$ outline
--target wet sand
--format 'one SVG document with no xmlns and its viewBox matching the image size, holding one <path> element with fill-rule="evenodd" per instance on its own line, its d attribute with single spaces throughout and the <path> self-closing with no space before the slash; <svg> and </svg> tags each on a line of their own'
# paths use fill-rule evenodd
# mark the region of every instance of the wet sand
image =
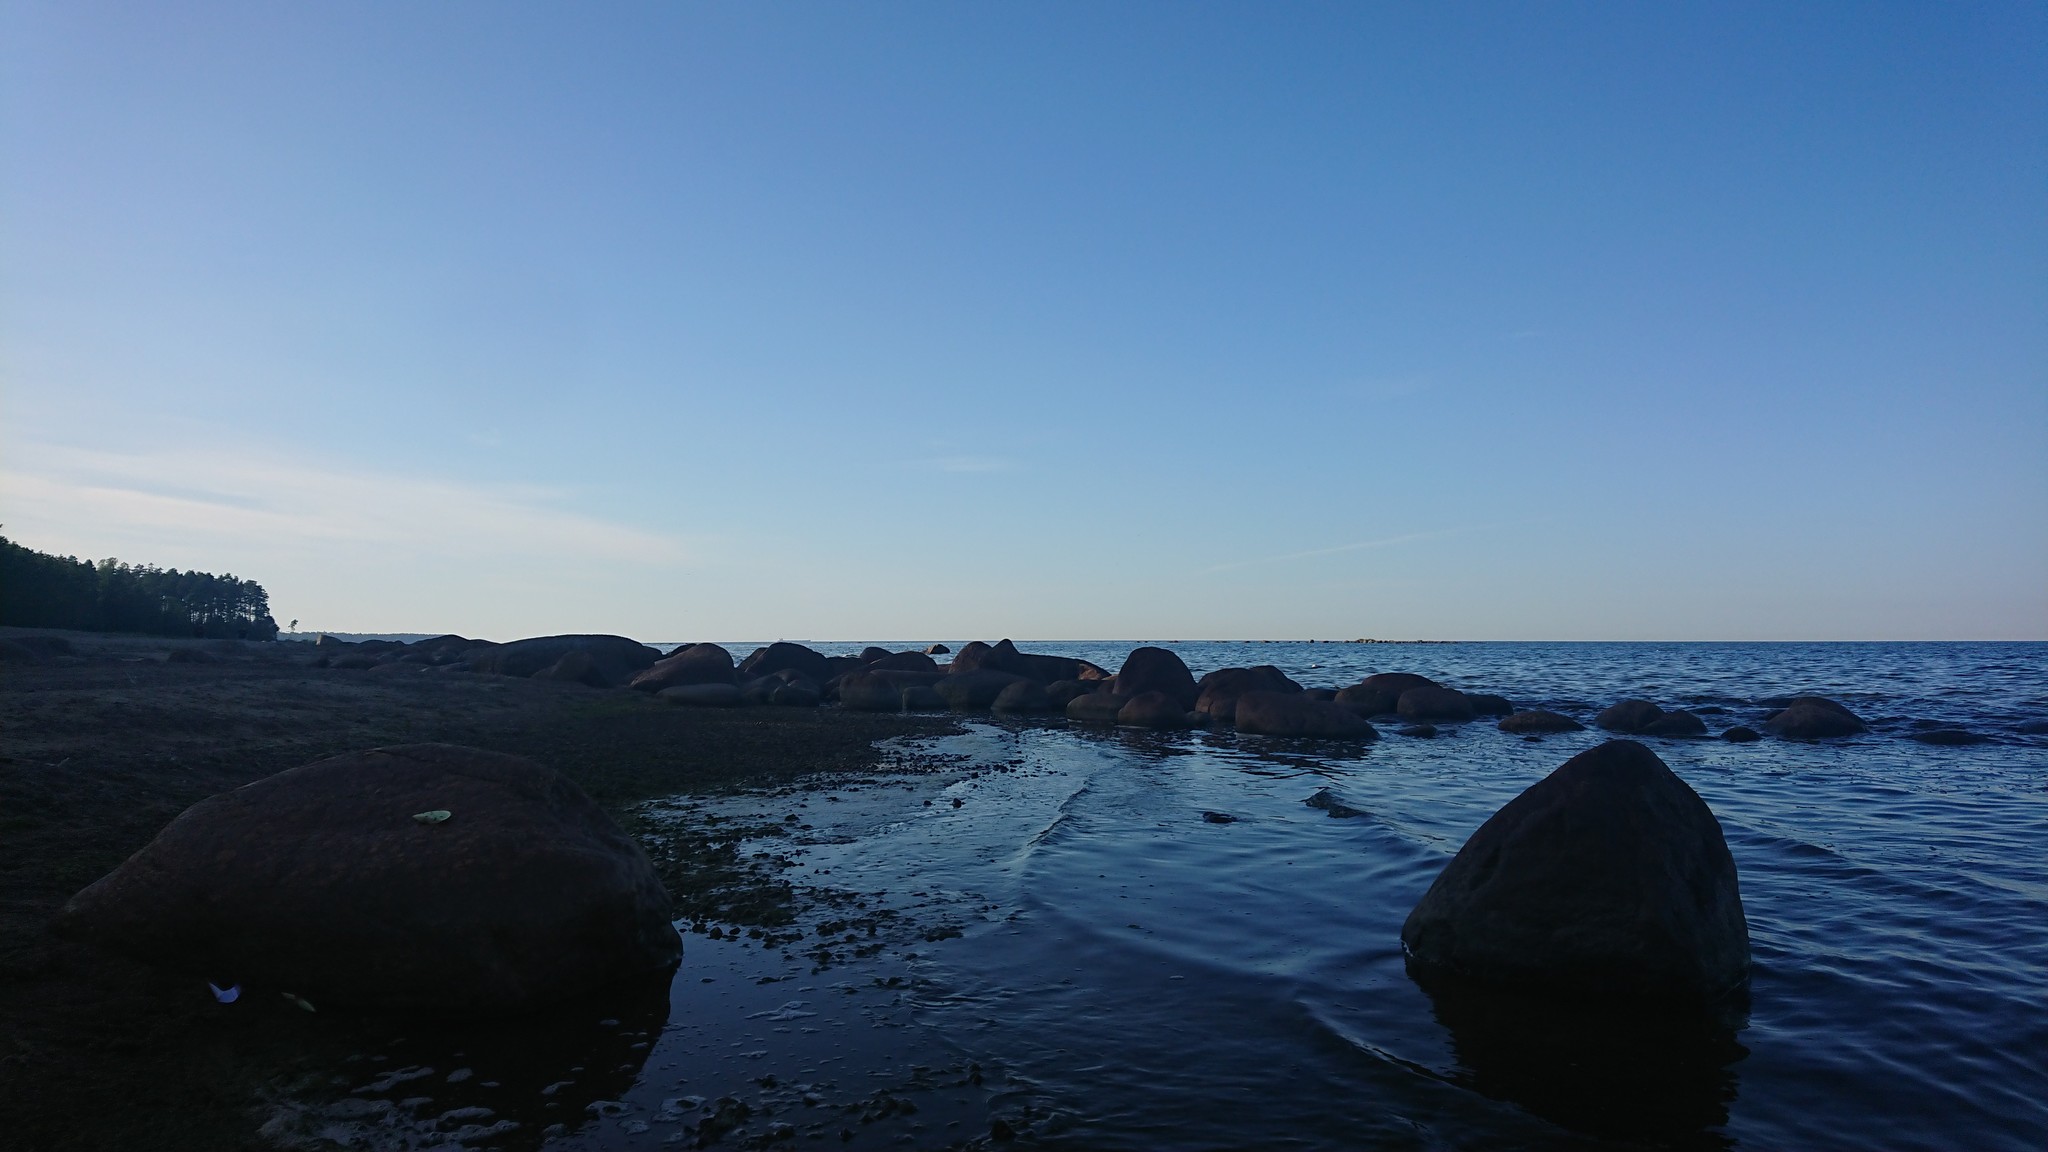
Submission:
<svg viewBox="0 0 2048 1152">
<path fill-rule="evenodd" d="M 230 1149 L 274 1146 L 257 1131 L 276 1114 L 275 1100 L 320 1094 L 314 1079 L 352 1054 L 389 1046 L 412 1022 L 308 1014 L 288 1004 L 255 999 L 223 1012 L 201 981 L 49 936 L 44 924 L 71 894 L 119 864 L 187 806 L 209 795 L 338 752 L 398 743 L 447 741 L 529 756 L 564 772 L 641 839 L 662 869 L 683 920 L 772 927 L 794 916 L 792 890 L 762 863 L 737 857 L 734 838 L 699 824 L 646 818 L 645 801 L 871 771 L 882 761 L 877 740 L 953 731 L 949 719 L 770 708 L 703 710 L 680 708 L 634 693 L 528 680 L 415 671 L 340 671 L 307 667 L 309 645 L 248 645 L 61 633 L 72 653 L 0 666 L 0 1140 L 13 1149 Z M 174 648 L 198 648 L 216 663 L 167 663 Z M 43 630 L 0 629 L 0 636 L 51 635 Z"/>
</svg>

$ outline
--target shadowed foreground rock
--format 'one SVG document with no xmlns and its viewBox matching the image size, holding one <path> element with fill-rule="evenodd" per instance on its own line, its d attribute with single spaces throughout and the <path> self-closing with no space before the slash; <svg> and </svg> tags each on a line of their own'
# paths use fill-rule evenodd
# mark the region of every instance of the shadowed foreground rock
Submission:
<svg viewBox="0 0 2048 1152">
<path fill-rule="evenodd" d="M 668 895 L 644 851 L 575 785 L 550 769 L 521 758 L 452 745 L 423 743 L 347 754 L 280 773 L 194 804 L 119 868 L 71 898 L 54 925 L 57 931 L 199 976 L 297 994 L 316 1005 L 474 1013 L 518 1010 L 673 966 L 681 955 Z M 415 814 L 449 812 L 440 823 L 422 822 Z"/>
<path fill-rule="evenodd" d="M 1407 919 L 1400 935 L 1411 959 L 1422 968 L 1504 987 L 1592 996 L 1707 1002 L 1745 981 L 1750 950 L 1735 868 L 1718 823 L 1704 802 L 1647 748 L 1631 740 L 1613 740 L 1581 754 L 1515 798 L 1481 826 L 1445 868 Z"/>
</svg>

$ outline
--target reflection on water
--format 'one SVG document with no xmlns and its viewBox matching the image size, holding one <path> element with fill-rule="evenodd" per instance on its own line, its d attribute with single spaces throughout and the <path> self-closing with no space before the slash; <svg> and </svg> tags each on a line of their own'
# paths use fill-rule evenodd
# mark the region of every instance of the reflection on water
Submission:
<svg viewBox="0 0 2048 1152">
<path fill-rule="evenodd" d="M 1747 995 L 1732 999 L 1711 1013 L 1689 1012 L 1650 1005 L 1604 1004 L 1545 998 L 1481 987 L 1424 971 L 1411 963 L 1407 971 L 1430 997 L 1435 1018 L 1448 1031 L 1459 1069 L 1457 1080 L 1490 1097 L 1510 1101 L 1562 1127 L 1599 1136 L 1684 1148 L 1725 1148 L 1733 1143 L 1721 1130 L 1739 1090 L 1736 1063 L 1748 1052 L 1735 1038 L 1746 1017 Z"/>
<path fill-rule="evenodd" d="M 641 1080 L 644 1067 L 669 1022 L 671 977 L 665 972 L 645 980 L 600 990 L 591 996 L 536 1013 L 499 1021 L 367 1018 L 356 1021 L 363 1050 L 344 1064 L 347 1088 L 338 1101 L 287 1110 L 274 1119 L 268 1133 L 279 1144 L 299 1140 L 375 1148 L 456 1147 L 530 1148 L 602 1122 L 615 1112 L 615 1102 Z"/>
</svg>

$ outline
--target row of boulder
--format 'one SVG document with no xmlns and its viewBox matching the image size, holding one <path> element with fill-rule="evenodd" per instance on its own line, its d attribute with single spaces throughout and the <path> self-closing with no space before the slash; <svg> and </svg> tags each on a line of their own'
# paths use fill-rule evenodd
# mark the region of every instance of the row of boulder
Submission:
<svg viewBox="0 0 2048 1152">
<path fill-rule="evenodd" d="M 1164 730 L 1219 726 L 1250 734 L 1359 740 L 1378 738 L 1373 719 L 1393 720 L 1403 735 L 1435 736 L 1437 726 L 1493 718 L 1501 731 L 1528 736 L 1583 730 L 1585 724 L 1560 712 L 1518 708 L 1501 695 L 1460 691 L 1416 673 L 1382 672 L 1345 688 L 1305 687 L 1272 665 L 1216 669 L 1197 679 L 1174 651 L 1150 646 L 1135 648 L 1115 673 L 1081 658 L 1021 652 L 1011 640 L 968 643 L 956 655 L 940 644 L 918 652 L 869 647 L 856 655 L 827 655 L 799 643 L 777 641 L 738 659 L 716 643 L 685 644 L 667 653 L 618 635 L 563 635 L 500 644 L 447 635 L 409 644 L 371 641 L 349 646 L 323 638 L 324 662 L 338 668 L 430 668 L 570 682 L 650 692 L 677 704 L 708 707 L 763 705 L 811 707 L 827 704 L 868 712 L 989 712 L 1012 715 L 1063 715 L 1072 721 Z M 1803 696 L 1762 701 L 1774 709 L 1761 720 L 1764 731 L 1787 740 L 1824 739 L 1865 733 L 1869 726 L 1846 707 L 1823 697 Z M 1683 738 L 1710 736 L 1705 718 L 1694 712 L 1631 698 L 1599 712 L 1592 724 L 1616 735 Z M 1760 739 L 1759 731 L 1739 724 L 1720 733 L 1734 743 Z"/>
</svg>

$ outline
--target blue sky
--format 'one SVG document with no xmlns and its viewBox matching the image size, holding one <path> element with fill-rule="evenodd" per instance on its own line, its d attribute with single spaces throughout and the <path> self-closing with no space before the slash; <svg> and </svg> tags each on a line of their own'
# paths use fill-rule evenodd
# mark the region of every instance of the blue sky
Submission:
<svg viewBox="0 0 2048 1152">
<path fill-rule="evenodd" d="M 584 629 L 658 638 L 883 636 L 1692 639 L 2048 638 L 2048 9 L 2037 5 L 500 4 L 114 5 L 5 2 L 0 34 L 0 525 L 32 547 L 250 575 L 304 627 L 513 635 Z"/>
</svg>

